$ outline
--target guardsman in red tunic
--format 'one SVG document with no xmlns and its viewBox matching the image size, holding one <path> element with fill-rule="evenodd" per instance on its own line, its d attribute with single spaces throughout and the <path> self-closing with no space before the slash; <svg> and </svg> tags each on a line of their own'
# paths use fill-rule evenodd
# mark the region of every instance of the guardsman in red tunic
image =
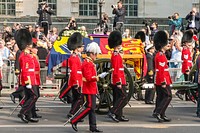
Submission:
<svg viewBox="0 0 200 133">
<path fill-rule="evenodd" d="M 112 53 L 111 60 L 111 65 L 112 69 L 114 69 L 112 73 L 112 77 L 113 95 L 113 106 L 110 110 L 108 114 L 109 117 L 113 120 L 117 122 L 122 121 L 129 121 L 129 119 L 125 118 L 123 114 L 123 109 L 127 103 L 126 92 L 126 82 L 124 70 L 122 55 L 122 36 L 120 32 L 118 31 L 113 31 L 109 36 L 108 40 L 108 44 L 110 48 L 114 48 L 114 52 Z"/>
<path fill-rule="evenodd" d="M 154 39 L 154 44 L 157 51 L 156 55 L 155 56 L 155 79 L 156 93 L 157 95 L 156 100 L 156 104 L 155 109 L 153 115 L 159 122 L 168 122 L 172 120 L 166 116 L 165 113 L 166 110 L 172 99 L 172 94 L 170 84 L 171 86 L 172 82 L 169 72 L 166 55 L 165 56 L 165 51 L 169 49 L 168 42 L 168 36 L 166 32 L 164 31 L 159 31 L 155 34 Z"/>
<path fill-rule="evenodd" d="M 38 50 L 36 44 L 33 44 L 33 46 L 31 50 L 32 59 L 33 59 L 35 66 L 35 70 L 36 84 L 34 88 L 33 86 L 34 91 L 37 96 L 38 99 L 40 96 L 40 92 L 39 88 L 41 84 L 40 73 L 40 66 L 39 59 L 37 55 Z M 36 113 L 36 105 L 34 105 L 34 107 L 32 109 L 32 117 L 35 118 L 42 118 L 42 116 L 41 116 Z"/>
<path fill-rule="evenodd" d="M 189 79 L 189 73 L 191 68 L 193 64 L 192 63 L 192 52 L 191 52 L 193 48 L 192 47 L 193 42 L 194 44 L 193 35 L 193 31 L 191 30 L 189 30 L 185 32 L 182 39 L 183 50 L 182 51 L 182 72 L 184 75 L 185 81 L 188 81 Z M 176 93 L 176 94 L 179 98 L 183 100 L 183 95 L 186 94 L 186 100 L 188 100 L 188 97 L 187 97 L 189 93 L 187 90 L 178 90 Z"/>
<path fill-rule="evenodd" d="M 97 43 L 91 43 L 87 45 L 86 52 L 87 56 L 86 58 L 82 64 L 83 85 L 82 89 L 82 93 L 84 97 L 85 100 L 86 98 L 86 107 L 71 119 L 72 128 L 76 131 L 78 131 L 77 127 L 77 123 L 81 120 L 87 115 L 89 115 L 89 122 L 90 128 L 89 128 L 91 132 L 103 132 L 98 129 L 97 130 L 96 119 L 95 111 L 96 105 L 96 94 L 98 93 L 97 82 L 99 79 L 99 77 L 103 78 L 101 74 L 98 76 L 97 77 L 96 67 L 94 63 L 93 62 L 96 58 L 98 53 L 100 53 L 100 49 Z"/>
<path fill-rule="evenodd" d="M 65 92 L 67 94 L 70 89 L 72 92 L 72 96 L 73 100 L 72 101 L 71 110 L 69 112 L 68 117 L 72 117 L 78 110 L 79 109 L 81 104 L 82 104 L 82 97 L 81 93 L 82 83 L 82 64 L 81 60 L 79 56 L 79 53 L 83 46 L 82 43 L 83 45 L 82 39 L 83 41 L 82 35 L 78 32 L 76 32 L 71 35 L 68 41 L 68 49 L 71 50 L 72 50 L 72 54 L 68 60 L 68 65 L 70 70 L 70 74 L 68 84 L 68 86 Z"/>
<path fill-rule="evenodd" d="M 25 97 L 25 101 L 18 115 L 18 117 L 20 117 L 23 122 L 28 123 L 29 121 L 32 122 L 38 122 L 38 119 L 32 118 L 31 113 L 31 111 L 37 99 L 37 96 L 34 91 L 33 88 L 36 84 L 35 68 L 35 64 L 32 58 L 33 58 L 31 54 L 30 55 L 30 51 L 32 47 L 32 37 L 30 33 L 27 29 L 19 29 L 16 33 L 15 39 L 18 46 L 21 51 L 22 51 L 19 57 L 20 71 L 20 84 L 24 87 Z"/>
</svg>

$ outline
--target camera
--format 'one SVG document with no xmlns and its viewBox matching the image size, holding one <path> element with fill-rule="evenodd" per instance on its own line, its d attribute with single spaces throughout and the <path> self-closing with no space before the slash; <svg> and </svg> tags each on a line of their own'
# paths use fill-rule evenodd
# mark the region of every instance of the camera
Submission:
<svg viewBox="0 0 200 133">
<path fill-rule="evenodd" d="M 75 23 L 75 20 L 72 20 L 72 23 Z"/>
<path fill-rule="evenodd" d="M 172 16 L 168 16 L 168 19 L 175 19 L 175 16 L 173 14 Z"/>
<path fill-rule="evenodd" d="M 111 8 L 117 8 L 117 5 L 111 5 Z"/>
<path fill-rule="evenodd" d="M 43 39 L 43 35 L 41 33 L 39 36 L 40 41 L 41 40 Z"/>
<path fill-rule="evenodd" d="M 143 20 L 142 24 L 145 24 L 145 26 L 149 26 L 151 22 L 151 19 L 147 20 Z"/>
</svg>

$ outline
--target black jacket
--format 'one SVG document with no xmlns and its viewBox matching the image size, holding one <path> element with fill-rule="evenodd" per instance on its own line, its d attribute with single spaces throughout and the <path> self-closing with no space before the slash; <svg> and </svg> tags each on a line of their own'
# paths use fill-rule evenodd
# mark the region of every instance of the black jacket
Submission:
<svg viewBox="0 0 200 133">
<path fill-rule="evenodd" d="M 197 12 L 194 17 L 195 23 L 195 27 L 198 32 L 200 29 L 199 21 L 200 19 L 200 14 Z M 188 21 L 188 24 L 186 29 L 190 29 L 189 28 L 190 21 L 194 18 L 193 17 L 190 13 L 188 14 L 187 15 L 185 19 Z"/>
<path fill-rule="evenodd" d="M 114 21 L 115 25 L 117 22 L 124 22 L 125 20 L 126 11 L 125 7 L 120 8 L 122 9 L 113 9 L 113 12 L 111 13 L 115 14 Z"/>
<path fill-rule="evenodd" d="M 51 19 L 51 15 L 54 14 L 53 10 L 49 7 L 48 6 L 47 10 L 43 10 L 42 7 L 39 7 L 37 11 L 37 14 L 39 14 L 39 23 L 41 26 L 41 21 L 47 21 L 50 26 L 52 23 Z"/>
</svg>

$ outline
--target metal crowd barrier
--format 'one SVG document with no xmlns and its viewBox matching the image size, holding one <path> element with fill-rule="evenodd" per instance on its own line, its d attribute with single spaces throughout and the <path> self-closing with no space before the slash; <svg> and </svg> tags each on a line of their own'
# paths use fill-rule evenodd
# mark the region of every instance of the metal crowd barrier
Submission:
<svg viewBox="0 0 200 133">
<path fill-rule="evenodd" d="M 2 75 L 3 75 L 2 79 L 3 89 L 16 89 L 18 86 L 18 77 L 15 75 L 14 64 L 15 61 L 12 61 L 8 59 L 3 59 L 4 64 L 2 68 Z M 50 75 L 50 77 L 47 77 L 47 67 L 43 68 L 39 68 L 41 69 L 40 73 L 41 79 L 41 83 L 40 88 L 43 89 L 58 89 L 60 88 L 60 84 L 62 82 L 58 79 L 54 79 L 53 75 Z M 54 73 L 59 73 L 56 71 L 57 67 L 54 68 Z M 43 61 L 45 60 L 41 60 L 39 61 Z"/>
</svg>

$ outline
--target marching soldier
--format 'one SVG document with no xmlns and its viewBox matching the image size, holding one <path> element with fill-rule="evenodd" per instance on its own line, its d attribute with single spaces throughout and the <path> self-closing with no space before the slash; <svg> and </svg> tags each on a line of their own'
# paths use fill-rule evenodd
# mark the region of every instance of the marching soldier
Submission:
<svg viewBox="0 0 200 133">
<path fill-rule="evenodd" d="M 182 51 L 182 57 L 181 57 L 183 62 L 182 63 L 182 72 L 184 75 L 185 81 L 189 81 L 189 73 L 192 66 L 192 45 L 194 41 L 193 40 L 193 31 L 191 30 L 189 30 L 185 32 L 182 39 L 183 50 Z M 176 93 L 176 94 L 179 98 L 183 100 L 183 97 L 182 97 L 185 93 L 186 97 L 186 100 L 188 100 L 188 98 L 189 92 L 186 90 L 178 90 Z M 189 97 L 190 99 L 190 96 Z"/>
<path fill-rule="evenodd" d="M 32 122 L 38 122 L 38 119 L 32 118 L 31 113 L 31 111 L 37 99 L 37 96 L 34 91 L 33 88 L 36 84 L 35 67 L 35 66 L 32 55 L 30 53 L 32 46 L 32 37 L 30 33 L 27 29 L 19 29 L 16 34 L 15 39 L 18 46 L 21 51 L 22 51 L 19 57 L 20 71 L 20 83 L 24 88 L 25 97 L 25 101 L 22 107 L 18 116 L 23 122 L 28 123 L 29 121 Z"/>
<path fill-rule="evenodd" d="M 83 43 L 82 40 L 82 35 L 78 32 L 74 32 L 72 36 L 71 35 L 68 41 L 68 47 L 70 51 L 71 49 L 73 53 L 72 54 L 68 60 L 68 65 L 70 69 L 70 75 L 67 90 L 64 92 L 67 93 L 69 92 L 65 92 L 71 90 L 72 92 L 72 99 L 73 97 L 70 113 L 69 111 L 68 117 L 72 117 L 78 110 L 79 109 L 81 104 L 82 104 L 82 97 L 81 93 L 82 83 L 82 73 L 81 68 L 82 64 L 81 60 L 79 56 L 79 52 L 80 52 L 82 48 L 81 48 Z"/>
<path fill-rule="evenodd" d="M 165 51 L 169 49 L 168 42 L 168 36 L 166 32 L 164 31 L 159 31 L 155 34 L 154 38 L 154 42 L 155 48 L 157 51 L 156 55 L 155 56 L 155 72 L 156 70 L 155 77 L 156 94 L 157 94 L 156 100 L 156 104 L 155 109 L 153 115 L 156 119 L 157 117 L 158 122 L 168 122 L 172 120 L 166 116 L 165 113 L 166 110 L 172 99 L 172 94 L 170 85 L 172 84 L 171 78 L 169 72 L 166 55 L 165 56 Z"/>
<path fill-rule="evenodd" d="M 35 72 L 36 82 L 35 87 L 33 87 L 34 92 L 37 98 L 37 100 L 40 96 L 40 92 L 39 87 L 41 85 L 40 74 L 40 66 L 39 59 L 37 55 L 38 50 L 36 44 L 33 44 L 33 46 L 31 50 L 32 59 L 33 59 L 35 66 Z M 35 118 L 42 118 L 42 116 L 38 115 L 36 112 L 36 102 L 35 102 L 33 107 L 32 110 L 32 117 Z"/>
<path fill-rule="evenodd" d="M 86 108 L 83 109 L 76 115 L 72 118 L 71 119 L 70 123 L 72 124 L 72 128 L 76 131 L 78 131 L 77 127 L 77 123 L 81 120 L 87 115 L 89 115 L 89 122 L 90 128 L 89 128 L 91 132 L 102 132 L 101 130 L 97 129 L 96 120 L 95 110 L 96 106 L 96 95 L 98 92 L 97 83 L 96 83 L 99 79 L 100 76 L 102 78 L 106 76 L 101 74 L 97 76 L 95 63 L 94 65 L 93 61 L 96 59 L 98 53 L 100 53 L 100 49 L 97 43 L 91 43 L 87 45 L 86 52 L 87 55 L 86 58 L 82 64 L 83 85 L 82 89 L 82 93 L 84 97 L 85 100 L 86 98 Z"/>
<path fill-rule="evenodd" d="M 154 83 L 154 58 L 155 46 L 154 48 L 153 44 L 149 44 L 146 48 L 147 54 L 146 52 L 147 64 L 147 74 L 145 78 L 148 84 L 149 83 Z M 147 89 L 145 92 L 145 103 L 148 104 L 153 104 L 154 102 L 153 103 L 155 92 L 154 88 L 150 88 L 152 89 Z"/>
<path fill-rule="evenodd" d="M 108 40 L 108 44 L 110 48 L 114 48 L 114 52 L 112 53 L 111 60 L 111 65 L 114 70 L 113 69 L 112 76 L 113 95 L 113 106 L 110 110 L 108 114 L 109 117 L 116 122 L 123 121 L 129 121 L 129 119 L 125 118 L 123 115 L 123 109 L 127 103 L 126 88 L 125 89 L 126 84 L 126 80 L 125 78 L 123 62 L 122 55 L 122 36 L 120 32 L 118 31 L 113 31 L 109 36 Z"/>
<path fill-rule="evenodd" d="M 197 77 L 198 89 L 197 88 L 198 95 L 197 98 L 198 96 L 197 101 L 197 112 L 196 110 L 197 117 L 199 117 L 200 119 L 200 55 L 199 55 L 196 61 L 197 70 L 197 74 L 198 76 Z"/>
</svg>

